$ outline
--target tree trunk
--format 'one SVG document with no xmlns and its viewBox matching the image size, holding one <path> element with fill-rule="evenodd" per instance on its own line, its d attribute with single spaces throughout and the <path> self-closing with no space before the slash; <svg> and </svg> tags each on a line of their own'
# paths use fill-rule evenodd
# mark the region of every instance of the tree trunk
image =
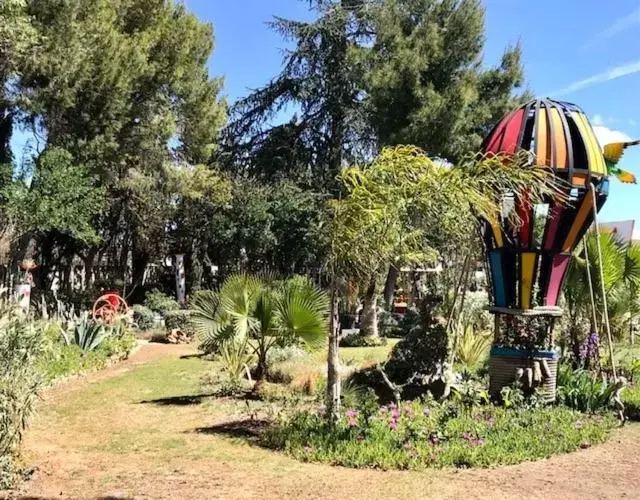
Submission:
<svg viewBox="0 0 640 500">
<path fill-rule="evenodd" d="M 384 295 L 385 307 L 388 311 L 392 311 L 393 306 L 393 302 L 397 279 L 399 272 L 398 268 L 395 265 L 391 264 L 388 271 L 386 280 L 384 288 Z"/>
<path fill-rule="evenodd" d="M 363 307 L 363 317 L 360 331 L 361 335 L 373 338 L 374 337 L 379 337 L 377 315 L 377 288 L 375 278 L 371 280 L 364 296 Z"/>
<path fill-rule="evenodd" d="M 338 300 L 335 288 L 335 283 L 332 283 L 331 298 L 331 307 L 329 331 L 329 342 L 327 362 L 327 373 L 328 377 L 327 384 L 327 416 L 333 420 L 337 420 L 339 415 L 341 399 L 340 365 L 339 354 L 339 337 L 340 328 L 338 314 Z"/>
</svg>

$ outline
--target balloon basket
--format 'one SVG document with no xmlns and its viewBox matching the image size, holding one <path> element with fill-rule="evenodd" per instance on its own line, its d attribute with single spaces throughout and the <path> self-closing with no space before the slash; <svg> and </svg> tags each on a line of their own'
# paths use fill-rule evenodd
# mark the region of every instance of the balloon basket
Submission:
<svg viewBox="0 0 640 500">
<path fill-rule="evenodd" d="M 501 398 L 501 390 L 505 387 L 509 387 L 518 382 L 525 393 L 530 394 L 538 389 L 544 402 L 551 403 L 556 400 L 557 375 L 560 356 L 557 351 L 549 350 L 527 350 L 515 348 L 494 346 L 490 351 L 489 366 L 490 384 L 489 391 L 492 398 L 496 400 Z"/>
</svg>

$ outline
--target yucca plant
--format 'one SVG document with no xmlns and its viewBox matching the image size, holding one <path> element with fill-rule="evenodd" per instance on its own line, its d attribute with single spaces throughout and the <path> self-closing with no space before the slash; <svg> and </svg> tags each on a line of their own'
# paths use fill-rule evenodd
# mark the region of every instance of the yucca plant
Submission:
<svg viewBox="0 0 640 500">
<path fill-rule="evenodd" d="M 479 333 L 475 333 L 472 326 L 468 326 L 460 338 L 456 353 L 456 358 L 458 362 L 469 368 L 475 367 L 479 364 L 487 357 L 492 341 L 492 334 L 483 332 Z"/>
<path fill-rule="evenodd" d="M 225 370 L 230 380 L 234 384 L 239 385 L 244 376 L 249 373 L 249 366 L 253 357 L 249 351 L 247 341 L 243 340 L 228 339 L 222 343 L 219 350 L 220 354 L 220 358 L 223 364 Z"/>
<path fill-rule="evenodd" d="M 256 383 L 260 383 L 266 378 L 268 370 L 267 354 L 273 346 L 301 342 L 312 350 L 322 345 L 327 333 L 328 296 L 307 278 L 298 276 L 284 281 L 278 281 L 242 274 L 235 274 L 226 279 L 219 291 L 205 294 L 199 293 L 197 299 L 192 302 L 192 323 L 202 341 L 201 347 L 207 352 L 220 353 L 223 344 L 231 340 L 238 342 L 246 341 L 257 357 Z"/>
</svg>

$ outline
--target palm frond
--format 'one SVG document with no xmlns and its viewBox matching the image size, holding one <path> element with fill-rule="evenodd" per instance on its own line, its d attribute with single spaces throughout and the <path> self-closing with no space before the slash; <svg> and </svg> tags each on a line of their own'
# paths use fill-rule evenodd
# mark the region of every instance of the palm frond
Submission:
<svg viewBox="0 0 640 500">
<path fill-rule="evenodd" d="M 311 281 L 305 278 L 301 278 L 288 281 L 283 293 L 278 296 L 277 302 L 278 324 L 284 334 L 301 339 L 311 349 L 321 348 L 328 333 L 329 300 L 327 294 L 314 285 Z"/>
</svg>

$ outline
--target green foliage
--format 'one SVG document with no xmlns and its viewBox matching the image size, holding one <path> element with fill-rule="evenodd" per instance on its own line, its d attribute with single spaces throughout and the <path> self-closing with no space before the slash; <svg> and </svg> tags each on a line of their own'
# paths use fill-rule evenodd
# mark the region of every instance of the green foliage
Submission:
<svg viewBox="0 0 640 500">
<path fill-rule="evenodd" d="M 15 464 L 25 428 L 34 409 L 41 380 L 37 371 L 37 362 L 42 350 L 43 342 L 43 331 L 27 320 L 17 308 L 3 306 L 0 316 L 0 489 L 11 487 L 15 481 L 17 469 Z"/>
<path fill-rule="evenodd" d="M 250 354 L 246 340 L 242 341 L 238 341 L 233 339 L 229 339 L 221 344 L 219 358 L 221 360 L 223 368 L 232 383 L 236 385 L 240 385 L 242 380 L 245 378 L 249 370 L 249 365 L 252 360 L 252 355 Z"/>
<path fill-rule="evenodd" d="M 373 347 L 382 346 L 387 344 L 387 339 L 384 337 L 373 337 L 366 335 L 362 335 L 358 333 L 347 335 L 340 339 L 340 347 Z"/>
<path fill-rule="evenodd" d="M 420 313 L 420 322 L 418 327 L 414 328 L 394 346 L 388 361 L 385 366 L 385 370 L 392 382 L 399 384 L 405 384 L 415 377 L 424 378 L 430 380 L 444 376 L 445 364 L 449 353 L 448 339 L 445 326 L 442 321 L 433 315 L 433 310 L 425 303 Z"/>
<path fill-rule="evenodd" d="M 264 280 L 248 275 L 239 274 L 228 277 L 217 294 L 199 295 L 196 301 L 191 304 L 193 308 L 192 319 L 195 331 L 202 337 L 205 352 L 216 352 L 224 342 L 233 339 L 240 341 L 247 339 L 254 341 L 254 350 L 258 360 L 258 380 L 266 376 L 268 368 L 267 361 L 267 353 L 275 345 L 289 345 L 300 341 L 312 349 L 320 347 L 327 333 L 328 298 L 324 292 L 317 287 L 307 278 L 299 276 L 291 278 L 283 282 Z"/>
<path fill-rule="evenodd" d="M 10 196 L 9 210 L 25 230 L 50 231 L 57 231 L 84 242 L 96 242 L 98 238 L 93 221 L 104 205 L 104 189 L 97 186 L 97 180 L 85 166 L 77 165 L 69 152 L 63 149 L 54 147 L 43 152 L 34 166 L 33 177 L 29 187 L 21 183 L 15 184 L 14 189 Z"/>
<path fill-rule="evenodd" d="M 136 338 L 122 321 L 110 326 L 103 327 L 106 334 L 98 346 L 92 350 L 86 351 L 77 343 L 65 340 L 68 336 L 71 341 L 71 335 L 67 334 L 57 322 L 52 321 L 42 327 L 45 333 L 45 339 L 43 352 L 38 361 L 38 370 L 47 382 L 52 382 L 58 379 L 105 367 L 111 358 L 126 358 L 137 342 Z"/>
<path fill-rule="evenodd" d="M 166 329 L 170 331 L 177 329 L 181 331 L 191 338 L 195 336 L 196 331 L 191 321 L 192 312 L 188 310 L 177 310 L 173 311 L 168 311 L 165 315 L 164 321 Z"/>
<path fill-rule="evenodd" d="M 640 421 L 640 383 L 636 383 L 626 388 L 622 391 L 622 398 L 625 408 L 625 415 L 629 420 Z"/>
<path fill-rule="evenodd" d="M 175 311 L 181 308 L 180 307 L 176 300 L 157 289 L 155 289 L 147 293 L 144 303 L 144 306 L 152 311 L 165 316 L 169 311 Z"/>
<path fill-rule="evenodd" d="M 492 343 L 493 337 L 491 333 L 475 332 L 472 326 L 469 326 L 460 337 L 456 352 L 456 360 L 464 366 L 468 368 L 475 368 L 484 361 L 487 357 Z"/>
<path fill-rule="evenodd" d="M 102 324 L 94 321 L 89 317 L 88 313 L 84 313 L 79 319 L 71 325 L 71 331 L 67 333 L 63 332 L 64 337 L 67 344 L 73 344 L 78 346 L 84 352 L 94 351 L 106 338 L 111 332 L 109 328 Z"/>
<path fill-rule="evenodd" d="M 380 145 L 414 144 L 425 149 L 431 157 L 445 158 L 455 163 L 461 160 L 465 155 L 479 150 L 481 142 L 491 127 L 525 97 L 515 95 L 514 90 L 522 86 L 524 78 L 519 46 L 507 48 L 496 68 L 481 62 L 485 37 L 484 8 L 480 1 L 446 2 L 435 0 L 387 0 L 383 2 L 372 2 L 362 21 L 369 31 L 375 34 L 373 43 L 360 48 L 359 55 L 364 67 L 364 80 L 368 118 Z"/>
<path fill-rule="evenodd" d="M 606 410 L 612 407 L 615 394 L 615 386 L 604 383 L 593 374 L 587 371 L 579 369 L 575 370 L 568 365 L 564 365 L 560 367 L 557 381 L 558 387 L 557 397 L 559 402 L 570 408 L 578 410 L 582 412 L 597 412 Z"/>
<path fill-rule="evenodd" d="M 148 307 L 141 305 L 137 304 L 132 307 L 133 313 L 133 322 L 137 325 L 139 329 L 144 331 L 152 329 L 155 325 L 155 316 L 152 310 Z"/>
<path fill-rule="evenodd" d="M 566 408 L 542 408 L 520 411 L 488 406 L 468 406 L 468 411 L 451 402 L 441 403 L 413 401 L 404 404 L 399 408 L 391 405 L 378 408 L 369 404 L 344 410 L 337 423 L 328 422 L 324 415 L 310 412 L 300 412 L 280 422 L 265 437 L 266 445 L 283 450 L 302 461 L 323 462 L 357 468 L 372 467 L 384 469 L 420 469 L 428 467 L 484 467 L 513 464 L 535 459 L 546 458 L 558 453 L 571 451 L 605 441 L 615 424 L 612 418 L 587 416 Z"/>
</svg>

